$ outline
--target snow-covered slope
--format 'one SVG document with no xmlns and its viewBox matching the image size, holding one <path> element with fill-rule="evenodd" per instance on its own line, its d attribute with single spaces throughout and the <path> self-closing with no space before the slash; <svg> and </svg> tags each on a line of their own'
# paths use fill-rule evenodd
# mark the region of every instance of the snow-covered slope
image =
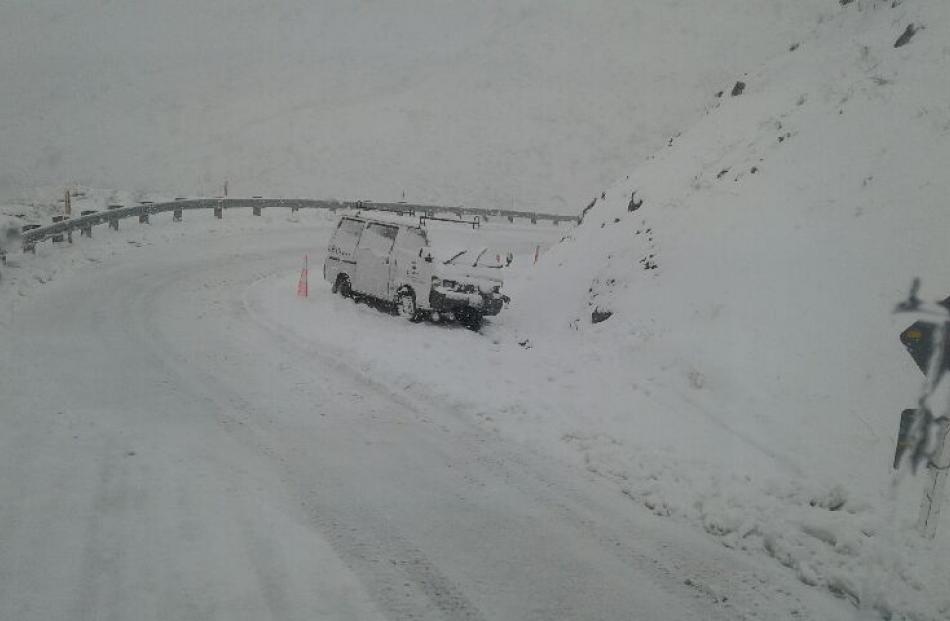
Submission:
<svg viewBox="0 0 950 621">
<path fill-rule="evenodd" d="M 928 618 L 950 615 L 946 591 L 950 525 L 945 518 L 936 551 L 925 552 L 906 527 L 916 513 L 920 484 L 901 485 L 896 509 L 899 546 L 883 534 L 894 527 L 889 474 L 900 410 L 914 405 L 922 378 L 896 338 L 905 324 L 890 315 L 916 275 L 922 277 L 927 298 L 950 295 L 950 264 L 947 260 L 950 135 L 950 64 L 946 36 L 950 29 L 950 6 L 940 0 L 849 3 L 783 56 L 749 73 L 743 94 L 731 97 L 732 82 L 710 114 L 605 192 L 573 235 L 546 255 L 531 281 L 513 295 L 520 333 L 533 339 L 535 351 L 576 360 L 587 385 L 611 394 L 590 394 L 590 408 L 572 413 L 577 430 L 602 433 L 574 439 L 596 466 L 622 482 L 631 496 L 662 512 L 699 521 L 728 545 L 766 551 L 798 571 L 803 581 L 817 583 L 875 606 Z M 916 32 L 905 45 L 894 45 L 910 23 Z"/>
<path fill-rule="evenodd" d="M 403 2 L 216 0 L 133 3 L 75 0 L 68 2 L 6 2 L 0 8 L 0 197 L 14 195 L 27 188 L 76 182 L 91 186 L 215 195 L 227 178 L 232 194 L 398 200 L 404 190 L 408 200 L 577 213 L 590 193 L 618 176 L 710 105 L 716 84 L 781 51 L 835 6 L 828 1 L 721 0 L 711 12 L 705 0 L 666 2 L 611 0 L 571 3 L 530 0 L 415 0 Z"/>
<path fill-rule="evenodd" d="M 133 74 L 113 97 L 84 91 L 97 77 L 68 71 L 83 122 L 65 143 L 93 145 L 87 152 L 44 143 L 3 116 L 2 132 L 27 151 L 4 151 L 6 184 L 56 181 L 60 174 L 121 186 L 188 185 L 209 193 L 228 175 L 234 193 L 378 195 L 388 197 L 406 187 L 411 199 L 481 201 L 520 191 L 540 208 L 589 203 L 591 182 L 619 172 L 623 158 L 646 159 L 596 201 L 582 225 L 533 267 L 523 248 L 508 281 L 514 304 L 477 335 L 424 325 L 393 328 L 397 319 L 372 312 L 355 314 L 353 330 L 339 328 L 352 309 L 317 284 L 312 304 L 300 305 L 291 295 L 296 275 L 263 284 L 249 297 L 304 340 L 333 346 L 376 380 L 473 415 L 487 427 L 573 460 L 610 479 L 634 502 L 661 516 L 695 525 L 728 546 L 788 567 L 800 579 L 890 616 L 923 619 L 950 619 L 950 522 L 945 514 L 936 542 L 921 542 L 911 528 L 920 495 L 919 481 L 905 480 L 892 491 L 890 468 L 899 411 L 914 404 L 921 376 L 896 339 L 904 324 L 889 313 L 915 276 L 922 276 L 927 299 L 950 295 L 950 267 L 942 250 L 950 216 L 944 204 L 950 183 L 943 171 L 950 159 L 950 8 L 941 0 L 856 0 L 788 4 L 723 2 L 713 14 L 699 1 L 636 7 L 634 36 L 622 10 L 584 12 L 529 3 L 499 5 L 499 30 L 472 14 L 433 11 L 423 23 L 380 3 L 362 7 L 363 37 L 328 20 L 321 31 L 349 52 L 370 55 L 359 67 L 405 88 L 362 92 L 369 79 L 343 76 L 330 95 L 301 77 L 314 68 L 305 58 L 257 65 L 237 53 L 255 14 L 264 30 L 284 24 L 290 47 L 270 52 L 276 59 L 306 40 L 309 13 L 244 12 L 246 32 L 214 10 L 194 16 L 194 32 L 226 60 L 220 79 L 179 61 L 193 43 L 180 33 L 167 53 L 161 35 L 128 28 L 118 13 L 99 15 L 119 41 L 142 40 L 142 53 L 157 61 L 158 106 L 136 106 L 143 83 Z M 439 70 L 419 77 L 417 58 L 441 50 L 386 55 L 399 47 L 365 43 L 386 19 L 394 19 L 393 41 L 405 41 L 409 26 L 439 21 L 456 54 Z M 577 47 L 591 46 L 599 57 L 618 40 L 644 54 L 585 65 Z M 388 346 L 365 351 L 351 346 L 350 334 L 376 328 Z M 511 146 L 511 139 L 566 148 L 560 156 Z M 55 262 L 49 248 L 21 260 L 24 271 Z M 112 60 L 105 37 L 92 44 L 74 34 L 76 45 Z M 66 108 L 47 114 L 38 136 L 71 117 Z M 221 97 L 222 88 L 244 74 L 249 82 L 237 98 Z M 20 296 L 47 279 L 42 274 L 16 282 Z M 96 106 L 127 122 L 122 128 L 102 124 Z M 682 60 L 684 67 L 645 65 L 646 57 Z M 626 81 L 633 65 L 650 71 L 650 79 Z M 0 46 L 30 38 L 29 22 Z M 297 93 L 280 103 L 267 83 Z M 535 116 L 507 116 L 514 100 Z M 918 30 L 905 45 L 894 47 L 910 23 Z M 251 113 L 272 103 L 276 114 L 256 120 Z M 786 13 L 775 25 L 761 19 L 781 6 Z M 314 308 L 324 309 L 334 321 L 312 322 Z M 69 22 L 42 23 L 65 37 Z M 131 138 L 138 127 L 149 127 L 141 146 Z M 562 82 L 550 74 L 558 66 L 571 67 Z M 820 5 L 821 23 L 802 17 Z M 649 156 L 644 145 L 672 141 Z M 741 94 L 730 95 L 738 78 L 746 84 Z M 46 103 L 19 92 L 20 102 Z M 620 91 L 645 97 L 631 104 Z M 219 33 L 207 25 L 231 24 Z"/>
</svg>

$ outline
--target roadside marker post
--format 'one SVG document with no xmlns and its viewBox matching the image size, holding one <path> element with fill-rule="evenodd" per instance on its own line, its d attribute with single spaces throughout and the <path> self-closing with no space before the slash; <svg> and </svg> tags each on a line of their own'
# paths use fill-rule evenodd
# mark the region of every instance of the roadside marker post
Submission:
<svg viewBox="0 0 950 621">
<path fill-rule="evenodd" d="M 109 220 L 109 226 L 111 230 L 118 231 L 119 229 L 119 218 L 115 217 L 111 217 Z M 119 209 L 123 206 L 119 204 L 111 204 L 107 206 L 107 210 L 114 210 Z"/>
<path fill-rule="evenodd" d="M 926 462 L 927 478 L 918 516 L 917 529 L 922 537 L 934 539 L 943 502 L 947 476 L 950 469 L 950 445 L 946 441 L 950 428 L 950 392 L 937 390 L 940 383 L 945 380 L 950 363 L 950 297 L 937 304 L 924 304 L 916 296 L 920 280 L 915 279 L 909 297 L 895 309 L 896 313 L 919 314 L 921 318 L 902 332 L 899 338 L 926 377 L 922 387 L 917 409 L 903 411 L 894 463 L 895 469 L 899 468 L 906 453 L 913 473 L 920 463 Z M 943 392 L 943 402 L 933 402 Z"/>
<path fill-rule="evenodd" d="M 63 242 L 65 238 L 62 233 L 57 233 L 50 238 L 55 243 L 59 243 Z M 66 218 L 62 215 L 52 216 L 52 220 L 53 224 L 61 222 Z"/>
<path fill-rule="evenodd" d="M 92 237 L 92 225 L 87 223 L 82 226 L 80 230 L 80 237 L 84 236 L 90 238 Z M 82 210 L 80 215 L 83 217 L 97 213 L 95 210 Z"/>
<path fill-rule="evenodd" d="M 297 293 L 297 297 L 308 297 L 308 264 L 309 260 L 308 255 L 305 255 L 303 265 L 298 282 Z"/>
</svg>

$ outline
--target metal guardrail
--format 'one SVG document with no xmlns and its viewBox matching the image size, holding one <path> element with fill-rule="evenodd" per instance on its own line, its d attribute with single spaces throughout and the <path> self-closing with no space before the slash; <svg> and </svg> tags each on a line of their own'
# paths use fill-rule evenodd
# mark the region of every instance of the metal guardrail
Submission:
<svg viewBox="0 0 950 621">
<path fill-rule="evenodd" d="M 173 212 L 175 220 L 180 220 L 184 210 L 212 209 L 216 217 L 221 218 L 224 210 L 236 208 L 251 208 L 256 216 L 264 209 L 278 207 L 289 208 L 293 211 L 301 209 L 324 209 L 332 211 L 343 209 L 381 210 L 412 215 L 422 214 L 432 218 L 439 214 L 452 214 L 458 217 L 469 215 L 477 216 L 486 223 L 493 217 L 506 218 L 512 223 L 515 218 L 527 220 L 534 224 L 540 221 L 549 221 L 556 225 L 562 222 L 579 222 L 578 217 L 533 212 L 394 203 L 379 203 L 359 201 L 342 201 L 299 199 L 269 199 L 255 198 L 177 199 L 171 202 L 155 203 L 144 202 L 133 206 L 110 205 L 106 211 L 84 212 L 80 216 L 62 220 L 46 226 L 25 226 L 20 236 L 24 251 L 33 251 L 37 242 L 68 235 L 70 239 L 74 230 L 90 236 L 92 227 L 100 224 L 109 223 L 112 228 L 117 229 L 119 220 L 130 217 L 138 216 L 140 222 L 147 223 L 150 215 L 165 212 Z"/>
</svg>

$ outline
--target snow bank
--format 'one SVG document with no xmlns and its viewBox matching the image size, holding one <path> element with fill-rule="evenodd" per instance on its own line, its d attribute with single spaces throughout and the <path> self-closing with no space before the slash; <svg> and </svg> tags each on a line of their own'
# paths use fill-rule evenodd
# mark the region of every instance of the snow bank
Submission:
<svg viewBox="0 0 950 621">
<path fill-rule="evenodd" d="M 896 338 L 904 325 L 889 313 L 919 275 L 930 299 L 950 295 L 950 267 L 945 254 L 950 182 L 943 170 L 950 159 L 950 62 L 943 34 L 950 31 L 950 9 L 944 2 L 852 2 L 777 59 L 744 77 L 741 95 L 727 82 L 714 110 L 599 198 L 573 236 L 546 255 L 537 273 L 516 292 L 508 330 L 533 342 L 535 358 L 572 359 L 579 367 L 556 382 L 587 373 L 598 377 L 584 386 L 590 406 L 554 416 L 556 427 L 574 426 L 565 438 L 595 468 L 616 479 L 631 497 L 657 512 L 693 520 L 728 545 L 763 551 L 797 571 L 802 579 L 873 607 L 921 618 L 950 617 L 945 558 L 950 549 L 950 524 L 944 524 L 934 550 L 907 531 L 920 499 L 917 482 L 907 482 L 891 498 L 889 470 L 900 410 L 914 405 L 921 376 Z M 894 46 L 910 23 L 917 32 L 905 45 Z"/>
<path fill-rule="evenodd" d="M 341 331 L 355 307 L 317 287 L 314 298 L 301 305 L 282 297 L 294 278 L 264 284 L 248 298 L 262 320 L 303 340 L 333 346 L 338 355 L 373 377 L 461 411 L 540 450 L 552 451 L 612 480 L 631 500 L 662 517 L 690 522 L 727 546 L 780 563 L 801 580 L 886 617 L 925 619 L 950 617 L 947 558 L 950 547 L 950 525 L 943 524 L 936 542 L 924 542 L 913 532 L 921 481 L 905 480 L 893 488 L 890 470 L 899 412 L 915 403 L 921 376 L 896 338 L 904 325 L 889 312 L 904 297 L 913 276 L 921 276 L 931 299 L 950 294 L 950 270 L 940 250 L 950 218 L 943 205 L 950 183 L 940 171 L 950 157 L 950 85 L 943 33 L 950 25 L 948 9 L 938 2 L 856 2 L 843 7 L 779 58 L 742 77 L 745 87 L 721 83 L 722 95 L 706 117 L 605 192 L 567 240 L 551 249 L 534 269 L 521 260 L 505 281 L 513 306 L 485 326 L 482 339 L 463 330 L 403 325 L 363 306 L 357 323 Z M 893 46 L 911 22 L 920 28 L 907 45 Z"/>
<path fill-rule="evenodd" d="M 950 27 L 950 11 L 938 2 L 851 2 L 775 60 L 742 77 L 744 89 L 724 81 L 721 97 L 705 118 L 602 195 L 578 228 L 534 265 L 520 259 L 505 279 L 513 306 L 487 324 L 481 336 L 450 328 L 408 324 L 330 295 L 322 284 L 303 302 L 289 298 L 295 276 L 261 283 L 248 294 L 248 305 L 274 330 L 331 351 L 376 380 L 469 414 L 485 426 L 571 460 L 615 482 L 619 492 L 659 516 L 691 523 L 729 547 L 784 565 L 799 579 L 890 618 L 950 618 L 949 525 L 943 524 L 935 542 L 921 541 L 913 531 L 921 482 L 908 479 L 893 487 L 890 470 L 899 412 L 914 403 L 921 376 L 896 339 L 903 324 L 889 313 L 918 275 L 932 299 L 950 294 L 950 270 L 940 250 L 950 217 L 942 204 L 950 185 L 940 170 L 950 158 L 950 86 L 943 33 Z M 910 23 L 921 27 L 907 45 L 893 46 Z"/>
<path fill-rule="evenodd" d="M 896 339 L 903 326 L 889 314 L 915 276 L 921 276 L 929 299 L 950 294 L 950 267 L 941 251 L 949 216 L 944 204 L 950 184 L 942 169 L 950 159 L 950 61 L 944 35 L 950 27 L 950 8 L 935 0 L 884 2 L 858 0 L 826 9 L 829 16 L 810 33 L 781 44 L 787 52 L 754 70 L 717 81 L 707 116 L 684 132 L 669 131 L 670 142 L 596 200 L 581 226 L 531 267 L 530 251 L 539 239 L 510 234 L 518 256 L 506 282 L 513 306 L 486 324 L 481 336 L 450 327 L 413 325 L 330 295 L 328 288 L 314 278 L 309 301 L 292 297 L 296 274 L 259 283 L 247 293 L 247 305 L 273 330 L 333 351 L 377 380 L 470 414 L 485 426 L 576 462 L 616 482 L 618 492 L 660 517 L 692 523 L 730 547 L 785 565 L 801 580 L 889 616 L 921 619 L 950 618 L 949 524 L 945 518 L 935 543 L 919 541 L 911 528 L 920 494 L 919 482 L 907 480 L 892 488 L 890 468 L 899 411 L 914 403 L 921 376 Z M 115 252 L 125 240 L 60 249 L 42 246 L 27 268 L 0 283 L 0 289 L 21 293 L 66 266 L 99 260 L 99 253 Z M 906 44 L 894 47 L 910 23 L 918 29 Z M 458 240 L 460 247 L 486 243 L 475 238 Z M 161 239 L 143 226 L 143 242 Z M 8 295 L 0 312 L 13 309 Z"/>
</svg>

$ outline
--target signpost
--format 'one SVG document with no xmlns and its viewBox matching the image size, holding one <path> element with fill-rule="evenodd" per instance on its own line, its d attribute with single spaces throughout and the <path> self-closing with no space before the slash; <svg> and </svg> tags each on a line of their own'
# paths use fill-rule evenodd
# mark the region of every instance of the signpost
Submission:
<svg viewBox="0 0 950 621">
<path fill-rule="evenodd" d="M 921 391 L 917 409 L 903 410 L 893 467 L 899 468 L 906 454 L 914 473 L 920 464 L 926 462 L 927 479 L 916 528 L 926 538 L 934 538 L 941 509 L 948 471 L 950 467 L 950 446 L 946 441 L 950 428 L 950 391 L 942 390 L 942 403 L 937 389 L 950 367 L 950 297 L 937 304 L 924 304 L 916 296 L 920 280 L 915 279 L 909 297 L 896 308 L 894 312 L 920 315 L 919 319 L 901 333 L 900 339 L 926 378 Z"/>
</svg>

